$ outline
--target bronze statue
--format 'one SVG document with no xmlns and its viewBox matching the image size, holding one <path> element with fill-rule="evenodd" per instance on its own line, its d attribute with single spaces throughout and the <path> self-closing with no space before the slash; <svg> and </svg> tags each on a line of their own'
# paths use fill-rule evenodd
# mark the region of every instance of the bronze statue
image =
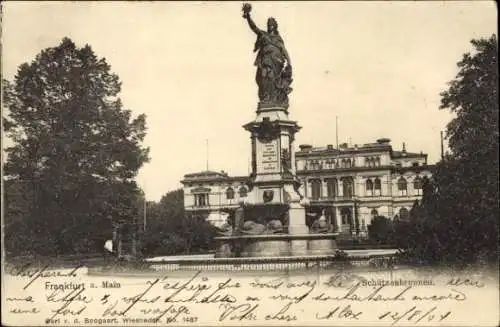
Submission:
<svg viewBox="0 0 500 327">
<path fill-rule="evenodd" d="M 257 36 L 254 48 L 254 52 L 258 52 L 254 63 L 257 67 L 256 78 L 256 82 L 258 86 L 258 94 L 260 102 L 260 107 L 265 107 L 280 106 L 288 109 L 288 95 L 293 89 L 289 86 L 292 82 L 292 70 L 291 61 L 282 39 L 278 31 L 278 25 L 275 19 L 270 17 L 267 22 L 267 32 L 258 28 L 250 16 L 251 8 L 251 4 L 243 4 L 243 16 L 247 21 L 251 29 Z"/>
</svg>

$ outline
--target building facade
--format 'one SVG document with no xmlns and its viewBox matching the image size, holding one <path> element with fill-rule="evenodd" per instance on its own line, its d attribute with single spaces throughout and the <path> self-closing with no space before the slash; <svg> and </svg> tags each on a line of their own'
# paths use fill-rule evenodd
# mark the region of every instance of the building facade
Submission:
<svg viewBox="0 0 500 327">
<path fill-rule="evenodd" d="M 383 216 L 390 218 L 407 219 L 412 205 L 421 199 L 423 181 L 431 177 L 431 166 L 427 164 L 427 154 L 407 152 L 404 143 L 401 150 L 394 150 L 389 139 L 380 139 L 373 143 L 350 146 L 343 144 L 336 148 L 331 145 L 324 147 L 315 147 L 308 145 L 301 145 L 299 151 L 295 152 L 296 177 L 302 182 L 298 192 L 308 201 L 306 223 L 310 224 L 315 217 L 322 214 L 329 220 L 340 235 L 348 237 L 366 237 L 369 225 L 374 217 Z M 199 214 L 205 214 L 213 224 L 225 223 L 227 210 L 236 208 L 240 201 L 245 201 L 249 195 L 249 176 L 233 177 L 224 172 L 205 171 L 186 175 L 182 181 L 184 188 L 184 203 L 186 211 Z"/>
</svg>

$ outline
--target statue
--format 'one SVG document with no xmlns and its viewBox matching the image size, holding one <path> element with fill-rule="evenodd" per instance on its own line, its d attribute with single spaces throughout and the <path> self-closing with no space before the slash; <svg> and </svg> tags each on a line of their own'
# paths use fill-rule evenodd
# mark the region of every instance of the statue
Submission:
<svg viewBox="0 0 500 327">
<path fill-rule="evenodd" d="M 267 223 L 266 230 L 266 234 L 279 234 L 284 233 L 284 230 L 282 222 L 278 219 L 272 219 Z"/>
<path fill-rule="evenodd" d="M 226 222 L 221 226 L 217 226 L 215 227 L 216 233 L 220 236 L 232 236 L 233 234 L 233 229 L 230 223 L 229 218 L 227 222 Z"/>
<path fill-rule="evenodd" d="M 321 216 L 314 221 L 310 229 L 310 232 L 315 234 L 318 233 L 328 233 L 332 232 L 333 228 L 333 227 L 327 220 L 324 214 L 324 210 L 323 209 Z"/>
<path fill-rule="evenodd" d="M 241 233 L 244 235 L 259 235 L 263 234 L 266 230 L 266 226 L 262 224 L 254 222 L 255 221 L 249 220 L 245 221 L 241 229 Z"/>
<path fill-rule="evenodd" d="M 239 207 L 235 210 L 234 217 L 234 224 L 233 235 L 239 235 L 241 232 L 244 222 L 245 214 L 244 203 L 245 202 L 241 201 L 239 203 Z"/>
<path fill-rule="evenodd" d="M 247 21 L 251 29 L 257 36 L 254 48 L 254 52 L 258 52 L 254 63 L 257 67 L 256 78 L 256 82 L 258 86 L 259 106 L 264 107 L 280 106 L 288 109 L 288 94 L 293 90 L 290 86 L 292 82 L 292 69 L 291 62 L 283 41 L 278 31 L 278 25 L 275 19 L 270 17 L 267 22 L 267 32 L 258 28 L 250 16 L 251 8 L 251 4 L 244 4 L 242 9 L 243 11 L 243 16 Z"/>
</svg>

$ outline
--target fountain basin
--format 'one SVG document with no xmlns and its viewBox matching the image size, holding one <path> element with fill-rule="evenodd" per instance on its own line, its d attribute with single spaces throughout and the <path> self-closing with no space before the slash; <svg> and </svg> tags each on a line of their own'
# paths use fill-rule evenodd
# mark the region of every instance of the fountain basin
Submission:
<svg viewBox="0 0 500 327">
<path fill-rule="evenodd" d="M 315 255 L 333 255 L 338 248 L 335 240 L 338 233 L 330 233 L 326 234 L 281 234 L 222 236 L 215 238 L 217 244 L 216 257 L 220 258 L 229 257 L 273 257 Z"/>
</svg>

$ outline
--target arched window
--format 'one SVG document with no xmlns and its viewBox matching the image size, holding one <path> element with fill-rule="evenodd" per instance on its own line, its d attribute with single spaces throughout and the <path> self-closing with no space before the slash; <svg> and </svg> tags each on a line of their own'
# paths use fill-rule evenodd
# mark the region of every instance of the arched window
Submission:
<svg viewBox="0 0 500 327">
<path fill-rule="evenodd" d="M 375 178 L 374 183 L 374 195 L 376 196 L 380 196 L 381 194 L 381 182 L 379 178 Z"/>
<path fill-rule="evenodd" d="M 397 183 L 398 185 L 398 190 L 399 196 L 406 196 L 407 194 L 407 182 L 405 178 L 401 176 L 398 181 Z"/>
<path fill-rule="evenodd" d="M 227 188 L 226 193 L 226 198 L 229 199 L 234 199 L 235 193 L 232 187 L 228 187 L 230 188 Z"/>
<path fill-rule="evenodd" d="M 326 181 L 327 185 L 327 197 L 330 198 L 335 198 L 337 194 L 338 184 L 336 179 L 330 179 Z"/>
<path fill-rule="evenodd" d="M 408 220 L 409 216 L 409 212 L 408 209 L 407 209 L 403 207 L 399 211 L 399 219 L 402 220 Z"/>
<path fill-rule="evenodd" d="M 372 183 L 371 179 L 367 179 L 366 182 L 366 195 L 369 196 L 373 196 L 373 192 L 374 188 L 373 181 Z"/>
<path fill-rule="evenodd" d="M 415 193 L 415 195 L 422 195 L 422 183 L 423 185 L 422 179 L 418 176 L 416 176 L 413 182 L 413 186 Z"/>
<path fill-rule="evenodd" d="M 350 198 L 352 198 L 354 195 L 354 186 L 353 179 L 350 177 L 346 177 L 348 178 L 343 178 L 343 197 Z"/>
<path fill-rule="evenodd" d="M 246 197 L 248 192 L 247 188 L 243 186 L 242 185 L 239 189 L 239 196 L 242 197 Z"/>
<path fill-rule="evenodd" d="M 346 162 L 346 167 L 348 168 L 352 167 L 352 164 L 351 159 L 347 159 Z"/>
<path fill-rule="evenodd" d="M 378 168 L 381 164 L 381 162 L 380 157 L 377 157 L 376 160 L 376 165 Z"/>
<path fill-rule="evenodd" d="M 315 200 L 319 199 L 321 196 L 321 180 L 312 180 L 311 183 L 311 198 Z"/>
</svg>

